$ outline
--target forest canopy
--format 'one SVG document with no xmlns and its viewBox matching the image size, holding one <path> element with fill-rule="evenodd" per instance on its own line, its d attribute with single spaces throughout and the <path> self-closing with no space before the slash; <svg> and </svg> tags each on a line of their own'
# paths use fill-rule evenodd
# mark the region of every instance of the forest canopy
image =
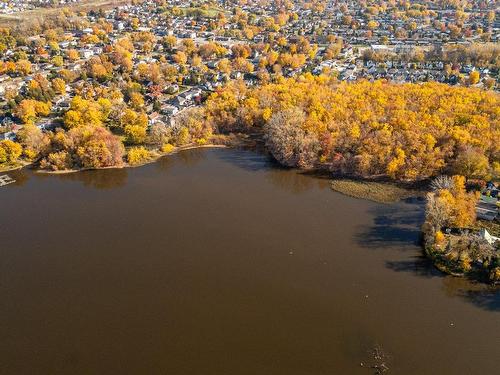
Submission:
<svg viewBox="0 0 500 375">
<path fill-rule="evenodd" d="M 266 140 L 266 144 L 273 156 L 284 165 L 295 167 L 327 167 L 336 172 L 367 177 L 386 175 L 393 179 L 412 180 L 422 179 L 443 173 L 457 173 L 467 177 L 498 178 L 500 171 L 500 102 L 498 93 L 463 87 L 454 87 L 436 83 L 414 84 L 392 84 L 379 81 L 373 82 L 339 83 L 325 78 L 306 75 L 295 79 L 284 79 L 257 87 L 248 87 L 242 82 L 233 82 L 212 95 L 206 103 L 205 109 L 207 118 L 214 128 L 221 132 L 241 131 L 245 132 L 262 131 Z"/>
</svg>

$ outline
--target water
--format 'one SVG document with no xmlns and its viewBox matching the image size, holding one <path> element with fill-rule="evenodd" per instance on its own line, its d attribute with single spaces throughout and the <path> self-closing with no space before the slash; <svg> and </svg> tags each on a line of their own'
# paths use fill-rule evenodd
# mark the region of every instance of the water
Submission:
<svg viewBox="0 0 500 375">
<path fill-rule="evenodd" d="M 500 291 L 439 274 L 423 256 L 418 244 L 423 204 L 415 200 L 389 206 L 346 197 L 329 189 L 328 180 L 278 168 L 264 156 L 246 151 L 207 149 L 186 151 L 141 168 L 95 171 L 66 175 L 43 175 L 25 171 L 9 173 L 17 182 L 0 189 L 0 374 L 312 374 L 372 374 L 375 363 L 371 351 L 376 347 L 384 351 L 389 374 L 497 374 L 500 355 Z"/>
</svg>

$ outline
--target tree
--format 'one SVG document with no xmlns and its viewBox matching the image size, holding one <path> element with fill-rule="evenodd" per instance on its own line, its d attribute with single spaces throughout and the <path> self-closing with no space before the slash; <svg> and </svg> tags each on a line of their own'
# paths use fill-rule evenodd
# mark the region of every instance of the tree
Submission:
<svg viewBox="0 0 500 375">
<path fill-rule="evenodd" d="M 79 59 L 81 57 L 76 49 L 69 49 L 67 52 L 67 56 L 70 61 L 75 61 Z"/>
<path fill-rule="evenodd" d="M 130 99 L 129 104 L 136 110 L 140 110 L 143 106 L 144 108 L 144 99 L 142 95 L 138 92 L 132 92 L 130 95 Z"/>
<path fill-rule="evenodd" d="M 459 175 L 463 175 L 467 178 L 482 178 L 486 176 L 488 172 L 489 168 L 489 163 L 488 159 L 484 154 L 484 153 L 468 145 L 466 148 L 460 151 L 454 163 L 453 168 L 453 172 Z"/>
<path fill-rule="evenodd" d="M 319 145 L 312 135 L 307 133 L 303 128 L 306 118 L 304 112 L 300 109 L 296 107 L 284 110 L 273 115 L 265 127 L 266 146 L 277 160 L 281 163 L 287 166 L 293 167 L 297 166 L 302 167 L 311 167 L 317 159 L 319 149 Z"/>
<path fill-rule="evenodd" d="M 175 36 L 171 35 L 170 35 L 163 38 L 163 44 L 168 50 L 172 50 L 176 45 L 177 44 L 177 40 Z"/>
<path fill-rule="evenodd" d="M 294 107 L 300 108 L 305 116 L 304 122 L 296 132 L 304 132 L 313 144 L 321 144 L 321 160 L 336 172 L 357 174 L 366 176 L 386 175 L 394 179 L 415 180 L 424 179 L 440 174 L 444 171 L 451 171 L 461 165 L 456 163 L 458 157 L 470 159 L 478 154 L 484 156 L 472 164 L 484 171 L 486 158 L 490 166 L 497 160 L 500 150 L 500 143 L 496 141 L 500 126 L 496 109 L 500 104 L 500 96 L 490 91 L 432 83 L 418 84 L 392 84 L 379 81 L 371 82 L 337 83 L 333 78 L 306 73 L 294 79 L 279 78 L 273 82 L 252 87 L 234 83 L 218 89 L 205 103 L 206 116 L 216 129 L 228 131 L 253 129 L 258 132 L 269 121 L 272 115 Z M 460 155 L 468 146 L 476 151 L 472 154 Z M 280 62 L 290 64 L 290 56 L 280 56 Z M 456 170 L 469 176 L 470 171 Z M 464 164 L 469 166 L 473 159 Z"/>
<path fill-rule="evenodd" d="M 52 61 L 52 65 L 53 63 L 56 67 L 60 67 L 64 64 L 63 57 L 59 55 L 58 56 L 54 56 L 51 61 Z"/>
<path fill-rule="evenodd" d="M 470 85 L 474 85 L 478 83 L 480 80 L 480 73 L 477 71 L 475 70 L 471 72 L 469 78 L 469 83 Z"/>
<path fill-rule="evenodd" d="M 24 154 L 30 159 L 34 159 L 43 152 L 45 151 L 49 144 L 49 137 L 45 134 L 36 126 L 32 124 L 26 124 L 23 128 L 18 131 L 17 136 L 20 143 L 24 149 Z"/>
<path fill-rule="evenodd" d="M 66 85 L 63 79 L 59 78 L 54 78 L 51 83 L 52 85 L 53 90 L 58 94 L 60 95 L 64 95 L 66 92 Z"/>
<path fill-rule="evenodd" d="M 27 99 L 23 99 L 19 104 L 14 111 L 15 116 L 19 118 L 23 123 L 27 124 L 34 123 L 39 116 L 48 116 L 50 112 L 50 105 L 47 103 L 35 100 Z"/>
<path fill-rule="evenodd" d="M 28 75 L 30 74 L 32 69 L 31 64 L 28 60 L 22 59 L 23 60 L 18 60 L 16 64 L 16 69 L 18 73 L 24 76 Z"/>
<path fill-rule="evenodd" d="M 148 123 L 148 117 L 144 112 L 138 113 L 131 109 L 127 109 L 123 114 L 120 119 L 120 123 L 126 137 L 127 142 L 131 144 L 139 144 L 144 143 L 146 138 L 146 134 Z"/>
<path fill-rule="evenodd" d="M 175 53 L 177 54 L 172 55 L 174 56 L 172 57 L 175 62 L 181 65 L 183 65 L 187 63 L 187 57 L 185 53 L 181 51 L 179 51 Z"/>
<path fill-rule="evenodd" d="M 22 153 L 22 147 L 20 144 L 10 140 L 2 140 L 0 143 L 0 164 L 7 163 L 13 163 L 18 160 Z"/>
<path fill-rule="evenodd" d="M 453 217 L 452 224 L 458 227 L 463 228 L 469 227 L 476 221 L 476 210 L 475 210 L 478 197 L 473 193 L 467 193 L 465 189 L 465 177 L 456 175 L 453 178 L 454 185 L 451 191 L 455 199 L 453 207 Z"/>
<path fill-rule="evenodd" d="M 96 101 L 92 99 L 87 100 L 77 95 L 72 99 L 69 110 L 64 114 L 63 118 L 64 126 L 68 129 L 85 126 L 102 126 L 103 122 L 107 120 L 111 104 L 109 100 L 101 98 Z"/>
<path fill-rule="evenodd" d="M 108 130 L 99 126 L 81 126 L 68 130 L 70 131 L 59 130 L 52 135 L 46 156 L 40 161 L 40 166 L 45 169 L 58 170 L 77 168 L 99 168 L 122 165 L 123 160 L 124 148 L 120 138 L 114 135 Z"/>
</svg>

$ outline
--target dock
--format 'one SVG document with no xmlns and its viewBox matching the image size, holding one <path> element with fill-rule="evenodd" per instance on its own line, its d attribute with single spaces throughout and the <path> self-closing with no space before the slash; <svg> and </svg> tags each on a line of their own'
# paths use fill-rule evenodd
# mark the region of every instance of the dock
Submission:
<svg viewBox="0 0 500 375">
<path fill-rule="evenodd" d="M 14 183 L 15 181 L 14 179 L 7 175 L 0 175 L 0 187 L 5 186 L 9 184 Z"/>
</svg>

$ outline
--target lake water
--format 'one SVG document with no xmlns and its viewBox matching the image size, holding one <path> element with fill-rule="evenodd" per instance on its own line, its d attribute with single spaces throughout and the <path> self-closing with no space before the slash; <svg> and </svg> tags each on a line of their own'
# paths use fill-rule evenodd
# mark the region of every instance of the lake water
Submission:
<svg viewBox="0 0 500 375">
<path fill-rule="evenodd" d="M 344 196 L 329 189 L 328 180 L 278 168 L 264 155 L 247 151 L 220 149 L 189 150 L 140 168 L 93 171 L 64 175 L 41 175 L 26 170 L 8 173 L 18 181 L 0 189 L 0 374 L 278 374 L 289 375 L 374 374 L 369 367 L 383 361 L 390 369 L 388 374 L 498 374 L 500 353 L 500 291 L 441 274 L 424 258 L 418 244 L 424 204 L 416 199 L 387 206 Z M 382 361 L 373 359 L 374 347 L 385 353 Z"/>
</svg>

